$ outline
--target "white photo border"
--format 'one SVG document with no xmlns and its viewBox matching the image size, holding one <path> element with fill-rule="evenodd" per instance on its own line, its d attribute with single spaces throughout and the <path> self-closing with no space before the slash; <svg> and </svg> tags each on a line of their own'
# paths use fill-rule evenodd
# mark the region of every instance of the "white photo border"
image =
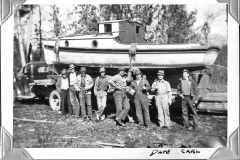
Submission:
<svg viewBox="0 0 240 160">
<path fill-rule="evenodd" d="M 181 155 L 181 149 L 175 148 L 171 148 L 171 155 L 160 155 L 151 157 L 149 156 L 153 149 L 104 149 L 62 148 L 34 148 L 20 149 L 23 151 L 14 153 L 13 142 L 13 107 L 12 103 L 13 97 L 12 91 L 13 85 L 13 40 L 13 31 L 14 27 L 13 8 L 13 4 L 37 4 L 70 3 L 65 0 L 58 1 L 56 0 L 50 0 L 41 2 L 40 0 L 1 0 L 1 15 L 0 19 L 1 27 L 1 52 L 0 56 L 1 62 L 1 114 L 1 131 L 0 154 L 0 158 L 13 155 L 18 156 L 18 154 L 24 154 L 29 159 L 73 159 L 163 159 L 194 159 L 192 158 L 211 159 L 221 158 L 228 159 L 225 157 L 230 152 L 232 152 L 240 158 L 240 148 L 239 141 L 240 137 L 239 120 L 239 0 L 183 0 L 179 1 L 175 0 L 160 0 L 156 1 L 152 0 L 146 2 L 151 3 L 182 4 L 194 4 L 198 3 L 203 4 L 211 4 L 224 3 L 228 4 L 229 9 L 228 20 L 228 54 L 228 66 L 228 98 L 228 123 L 227 121 L 228 129 L 228 138 L 227 147 L 221 148 L 200 148 L 201 154 L 196 156 L 192 155 Z M 85 1 L 72 0 L 71 3 L 82 3 L 95 4 L 100 2 L 92 0 Z M 136 1 L 122 0 L 121 3 L 143 3 L 143 1 Z M 111 0 L 102 0 L 100 4 L 113 3 Z"/>
</svg>

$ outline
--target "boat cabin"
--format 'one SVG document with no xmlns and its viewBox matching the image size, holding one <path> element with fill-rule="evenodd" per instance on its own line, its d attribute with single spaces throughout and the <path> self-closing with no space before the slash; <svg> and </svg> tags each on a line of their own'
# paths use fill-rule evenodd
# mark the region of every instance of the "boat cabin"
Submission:
<svg viewBox="0 0 240 160">
<path fill-rule="evenodd" d="M 144 28 L 142 24 L 136 21 L 122 20 L 118 20 L 114 21 L 104 21 L 98 22 L 98 33 L 101 34 L 107 34 L 109 33 L 115 35 L 120 35 L 115 39 L 121 43 L 125 44 L 140 43 L 147 43 L 147 41 L 143 38 L 145 37 L 144 32 Z"/>
</svg>

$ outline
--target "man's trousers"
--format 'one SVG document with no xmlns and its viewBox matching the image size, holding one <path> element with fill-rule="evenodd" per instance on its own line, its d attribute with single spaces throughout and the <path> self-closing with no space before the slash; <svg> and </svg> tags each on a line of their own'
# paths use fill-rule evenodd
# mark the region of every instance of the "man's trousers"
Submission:
<svg viewBox="0 0 240 160">
<path fill-rule="evenodd" d="M 129 110 L 130 110 L 130 106 L 127 95 L 125 91 L 117 90 L 119 91 L 116 91 L 113 93 L 115 105 L 116 105 L 116 118 L 123 120 L 125 120 L 125 119 L 127 115 Z"/>
<path fill-rule="evenodd" d="M 193 120 L 193 124 L 196 128 L 198 125 L 198 117 L 196 109 L 195 105 L 194 107 L 193 104 L 194 100 L 193 97 L 189 96 L 190 95 L 185 95 L 184 98 L 183 97 L 181 104 L 182 102 L 182 111 L 183 125 L 186 127 L 190 127 L 189 118 L 188 114 L 192 115 Z"/>
<path fill-rule="evenodd" d="M 85 89 L 83 88 L 80 89 L 79 97 L 81 109 L 81 115 L 84 117 L 89 116 L 91 119 L 92 117 L 92 111 L 91 98 L 91 94 L 87 94 L 85 93 Z M 86 104 L 87 106 L 87 111 L 86 108 Z M 80 112 L 78 112 L 79 113 L 80 115 Z"/>
<path fill-rule="evenodd" d="M 68 107 L 68 112 L 69 114 L 73 114 L 71 103 L 70 104 L 70 99 L 69 90 L 65 90 L 61 89 L 60 98 L 61 96 L 61 105 L 60 103 L 61 107 L 62 115 L 66 115 L 66 111 L 67 109 L 66 104 Z"/>
<path fill-rule="evenodd" d="M 157 111 L 158 109 L 158 117 L 159 123 L 161 127 L 164 126 L 169 126 L 171 125 L 170 118 L 169 107 L 168 103 L 169 99 L 168 94 L 160 94 L 155 96 Z"/>
</svg>

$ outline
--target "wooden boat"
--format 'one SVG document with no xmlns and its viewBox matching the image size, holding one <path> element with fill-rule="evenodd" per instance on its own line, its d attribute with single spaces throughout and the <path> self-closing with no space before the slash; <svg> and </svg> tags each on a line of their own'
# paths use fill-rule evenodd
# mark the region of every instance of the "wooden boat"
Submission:
<svg viewBox="0 0 240 160">
<path fill-rule="evenodd" d="M 159 45 L 154 45 L 148 44 L 144 38 L 144 33 L 143 26 L 139 23 L 126 20 L 120 20 L 118 21 L 104 21 L 98 23 L 98 33 L 91 35 L 80 35 L 58 38 L 49 39 L 44 41 L 44 49 L 45 59 L 48 64 L 63 63 L 68 64 L 73 63 L 77 65 L 83 65 L 91 67 L 98 67 L 102 66 L 114 68 L 121 66 L 129 66 L 130 61 L 129 56 L 135 57 L 135 60 L 132 61 L 132 65 L 141 68 L 168 68 L 191 67 L 211 65 L 215 62 L 220 48 L 214 47 L 204 47 L 197 44 L 175 44 L 167 45 L 163 44 Z"/>
</svg>

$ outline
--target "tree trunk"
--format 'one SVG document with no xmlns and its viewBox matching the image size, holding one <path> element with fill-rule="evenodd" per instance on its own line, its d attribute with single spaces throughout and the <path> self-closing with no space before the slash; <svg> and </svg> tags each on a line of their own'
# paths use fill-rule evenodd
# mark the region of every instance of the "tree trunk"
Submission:
<svg viewBox="0 0 240 160">
<path fill-rule="evenodd" d="M 39 4 L 39 32 L 40 44 L 39 48 L 40 46 L 40 56 L 42 59 L 42 14 L 41 9 Z"/>
<path fill-rule="evenodd" d="M 33 10 L 33 9 L 31 6 L 30 12 L 30 16 L 28 30 L 27 45 L 27 52 L 28 56 L 26 57 L 31 57 L 27 60 L 29 61 L 27 62 L 32 61 L 32 56 L 30 55 L 31 53 L 30 49 L 29 51 L 30 45 L 30 38 L 32 30 L 32 20 L 33 14 L 32 16 Z"/>
<path fill-rule="evenodd" d="M 18 8 L 16 12 L 17 16 L 17 24 L 18 22 L 17 29 L 18 34 L 19 48 L 20 52 L 21 62 L 22 67 L 25 66 L 26 63 L 24 49 L 23 42 L 21 32 L 21 27 L 20 12 L 19 14 L 20 10 L 20 6 L 18 6 Z"/>
</svg>

